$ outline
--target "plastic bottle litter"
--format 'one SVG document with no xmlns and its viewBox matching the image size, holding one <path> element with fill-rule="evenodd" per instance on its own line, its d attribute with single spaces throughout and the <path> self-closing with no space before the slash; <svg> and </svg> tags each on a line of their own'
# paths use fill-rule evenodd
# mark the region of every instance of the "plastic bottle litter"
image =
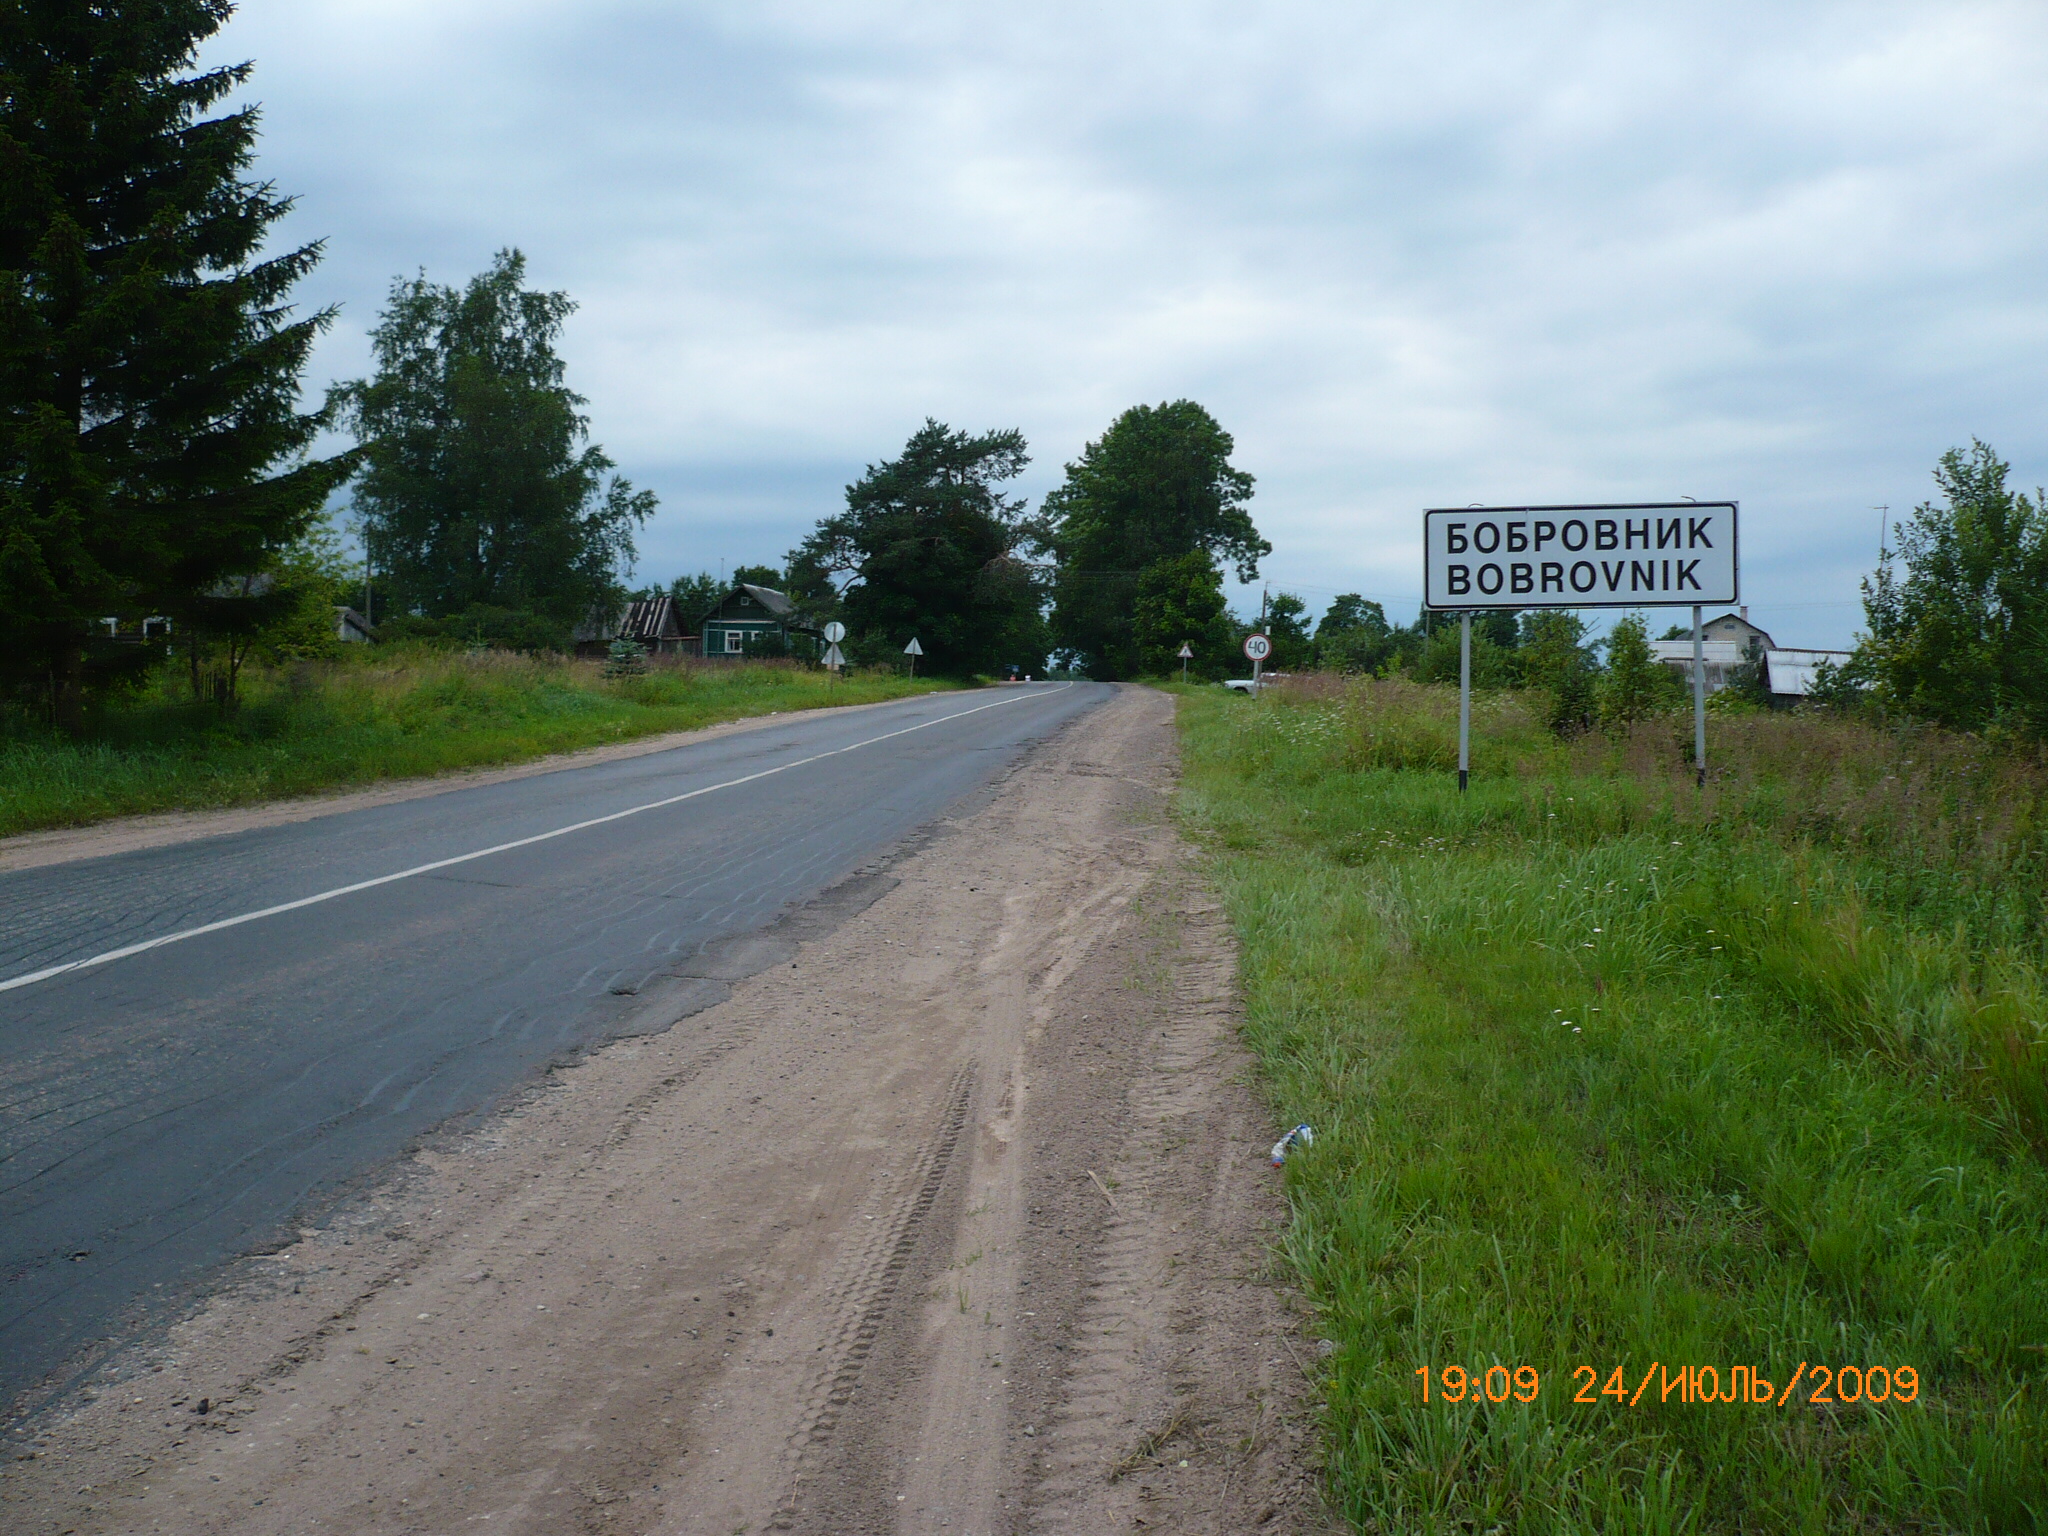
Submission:
<svg viewBox="0 0 2048 1536">
<path fill-rule="evenodd" d="M 1278 1141 L 1271 1150 L 1270 1159 L 1272 1166 L 1279 1167 L 1283 1165 L 1290 1150 L 1297 1146 L 1306 1147 L 1313 1144 L 1314 1134 L 1310 1125 L 1303 1123 L 1297 1125 Z"/>
</svg>

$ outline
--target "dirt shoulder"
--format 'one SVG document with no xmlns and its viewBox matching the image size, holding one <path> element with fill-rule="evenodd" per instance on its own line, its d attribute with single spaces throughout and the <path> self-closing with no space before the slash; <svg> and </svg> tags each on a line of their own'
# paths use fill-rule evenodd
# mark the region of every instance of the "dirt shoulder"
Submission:
<svg viewBox="0 0 2048 1536">
<path fill-rule="evenodd" d="M 696 742 L 754 730 L 825 710 L 783 711 L 546 756 L 498 768 L 461 770 L 356 789 L 331 791 L 242 806 L 111 818 L 85 827 L 63 828 L 0 837 L 0 873 L 175 844 L 257 828 L 296 823 L 352 810 L 425 798 L 445 793 L 655 753 Z M 902 700 L 889 700 L 874 704 L 835 706 L 831 712 L 874 710 Z"/>
<path fill-rule="evenodd" d="M 280 1252 L 247 1262 L 230 1285 L 154 1345 L 118 1356 L 83 1395 L 43 1417 L 0 1477 L 0 1523 L 25 1532 L 580 1531 L 1036 1532 L 1322 1530 L 1302 1307 L 1276 1278 L 1269 1250 L 1285 1212 L 1262 1150 L 1274 1133 L 1237 1040 L 1230 936 L 1165 818 L 1175 752 L 1170 699 L 1129 688 L 1026 758 L 990 796 L 871 883 L 873 904 L 784 950 L 719 1006 L 585 1057 L 482 1126 L 423 1150 L 383 1185 Z"/>
</svg>

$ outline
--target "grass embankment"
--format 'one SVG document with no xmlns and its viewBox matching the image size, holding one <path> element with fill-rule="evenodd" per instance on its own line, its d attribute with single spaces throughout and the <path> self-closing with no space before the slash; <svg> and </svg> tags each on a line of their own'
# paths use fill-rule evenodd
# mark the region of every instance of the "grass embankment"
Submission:
<svg viewBox="0 0 2048 1536">
<path fill-rule="evenodd" d="M 1512 697 L 1481 701 L 1471 794 L 1455 794 L 1455 696 L 1393 684 L 1298 689 L 1274 698 L 1184 698 L 1187 813 L 1211 844 L 1242 941 L 1250 1041 L 1266 1067 L 1280 1122 L 1311 1121 L 1316 1146 L 1290 1163 L 1291 1252 L 1337 1347 L 1327 1366 L 1330 1472 L 1340 1509 L 1364 1531 L 2024 1531 L 2048 1525 L 2048 1003 L 2041 984 L 2048 773 L 1959 740 L 1786 716 L 1714 722 L 1715 785 L 1696 795 L 1672 724 L 1647 728 L 1630 744 L 1550 742 Z M 1704 1366 L 1718 1394 L 1769 1392 L 1769 1402 L 1689 1402 Z M 1462 1402 L 1447 1401 L 1446 1366 L 1474 1373 Z"/>
<path fill-rule="evenodd" d="M 162 674 L 140 696 L 104 713 L 84 742 L 33 729 L 0 736 L 0 836 L 142 812 L 218 807 L 465 768 L 510 764 L 554 753 L 779 711 L 881 701 L 948 687 L 944 682 L 861 675 L 833 684 L 821 672 L 775 662 L 699 665 L 652 662 L 643 676 L 606 681 L 600 662 L 405 648 L 350 660 L 244 673 L 244 701 L 230 714 L 186 701 L 180 678 Z"/>
</svg>

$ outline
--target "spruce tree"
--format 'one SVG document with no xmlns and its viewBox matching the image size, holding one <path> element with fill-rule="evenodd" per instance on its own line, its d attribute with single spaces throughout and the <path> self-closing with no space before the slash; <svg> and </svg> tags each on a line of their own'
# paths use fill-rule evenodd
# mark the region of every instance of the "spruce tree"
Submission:
<svg viewBox="0 0 2048 1536">
<path fill-rule="evenodd" d="M 303 457 L 325 418 L 297 410 L 301 370 L 328 311 L 294 319 L 285 297 L 320 257 L 317 242 L 259 260 L 257 253 L 292 203 L 249 175 L 258 123 L 254 107 L 205 115 L 249 78 L 248 64 L 197 71 L 196 50 L 232 13 L 225 0 L 114 0 L 91 7 L 62 0 L 22 0 L 0 11 L 0 661 L 14 684 L 46 687 L 55 718 L 75 730 L 96 642 L 94 621 L 108 615 L 193 614 L 227 579 L 251 574 L 307 527 L 348 464 Z"/>
</svg>

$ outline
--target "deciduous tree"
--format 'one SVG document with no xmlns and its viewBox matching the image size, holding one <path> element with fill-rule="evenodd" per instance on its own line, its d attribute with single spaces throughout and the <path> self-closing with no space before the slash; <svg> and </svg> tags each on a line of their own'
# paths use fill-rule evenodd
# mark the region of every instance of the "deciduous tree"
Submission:
<svg viewBox="0 0 2048 1536">
<path fill-rule="evenodd" d="M 555 343 L 574 305 L 566 294 L 526 289 L 524 256 L 508 249 L 461 291 L 417 278 L 395 282 L 385 314 L 371 335 L 378 366 L 374 376 L 337 387 L 335 399 L 361 441 L 365 467 L 354 496 L 375 567 L 396 608 L 438 617 L 482 606 L 532 612 L 564 627 L 617 604 L 634 555 L 633 530 L 656 509 L 652 492 L 636 492 L 589 437 L 582 397 L 569 389 Z"/>
<path fill-rule="evenodd" d="M 928 418 L 896 459 L 873 465 L 846 492 L 847 510 L 826 520 L 790 557 L 788 580 L 810 609 L 824 580 L 841 582 L 839 605 L 859 656 L 893 660 L 910 639 L 918 638 L 925 658 L 921 670 L 942 674 L 994 673 L 1007 663 L 1037 671 L 1047 651 L 1039 577 L 1029 560 L 1035 534 L 1021 500 L 1004 497 L 997 488 L 1029 464 L 1025 439 L 1014 429 L 969 435 Z"/>
<path fill-rule="evenodd" d="M 1677 707 L 1684 688 L 1678 674 L 1658 661 L 1651 650 L 1643 617 L 1633 612 L 1615 623 L 1607 639 L 1607 665 L 1598 690 L 1600 720 L 1605 727 L 1625 733 L 1639 722 Z"/>
<path fill-rule="evenodd" d="M 2006 485 L 2009 468 L 1986 443 L 1975 441 L 1969 450 L 1950 449 L 1934 472 L 1946 504 L 1923 503 L 1897 531 L 1899 547 L 1863 586 L 1868 633 L 1858 655 L 1885 704 L 1954 728 L 1974 730 L 1997 724 L 2038 737 L 2048 733 L 2048 503 L 2048 497 L 2012 493 Z"/>
<path fill-rule="evenodd" d="M 1184 642 L 1195 652 L 1187 667 L 1190 677 L 1213 680 L 1229 675 L 1241 662 L 1238 628 L 1228 614 L 1222 587 L 1222 574 L 1206 550 L 1194 550 L 1174 558 L 1155 562 L 1139 579 L 1135 624 L 1143 671 L 1156 676 L 1180 673 L 1179 650 Z"/>
<path fill-rule="evenodd" d="M 1314 663 L 1315 649 L 1309 630 L 1306 604 L 1296 594 L 1281 592 L 1273 595 L 1266 609 L 1266 631 L 1273 645 L 1272 655 L 1266 666 L 1275 672 L 1295 672 L 1309 669 Z"/>
<path fill-rule="evenodd" d="M 1359 594 L 1343 594 L 1336 597 L 1315 629 L 1316 663 L 1321 668 L 1344 672 L 1376 672 L 1391 659 L 1393 630 L 1382 605 Z"/>
<path fill-rule="evenodd" d="M 1134 623 L 1139 578 L 1152 565 L 1200 550 L 1235 568 L 1239 580 L 1251 581 L 1271 545 L 1258 535 L 1247 510 L 1254 478 L 1228 463 L 1234 441 L 1204 408 L 1190 400 L 1128 409 L 1066 469 L 1065 482 L 1044 501 L 1050 541 L 1059 561 L 1052 623 L 1054 643 L 1074 655 L 1092 676 L 1111 678 L 1135 676 L 1143 667 Z"/>
<path fill-rule="evenodd" d="M 1560 737 L 1579 735 L 1591 727 L 1595 710 L 1596 658 L 1585 642 L 1587 626 L 1579 616 L 1566 610 L 1538 610 L 1522 616 L 1520 649 L 1524 686 L 1541 690 L 1547 695 L 1546 724 Z"/>
</svg>

